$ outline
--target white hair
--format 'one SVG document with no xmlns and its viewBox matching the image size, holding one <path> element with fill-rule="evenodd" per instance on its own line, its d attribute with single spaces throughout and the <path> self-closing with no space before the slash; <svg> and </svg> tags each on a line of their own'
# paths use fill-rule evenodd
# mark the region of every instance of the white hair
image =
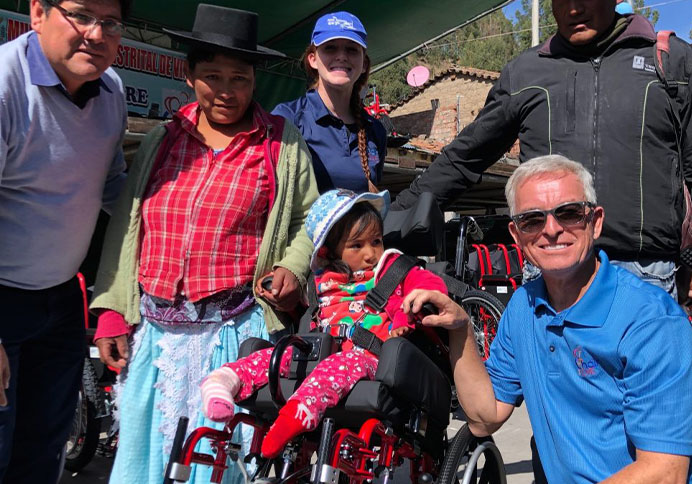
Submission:
<svg viewBox="0 0 692 484">
<path fill-rule="evenodd" d="M 591 173 L 582 165 L 561 155 L 549 155 L 534 158 L 520 165 L 510 177 L 505 187 L 505 196 L 510 209 L 510 215 L 516 215 L 516 193 L 519 186 L 526 180 L 533 177 L 541 175 L 545 175 L 570 173 L 576 176 L 582 185 L 586 201 L 596 205 L 597 201 Z"/>
</svg>

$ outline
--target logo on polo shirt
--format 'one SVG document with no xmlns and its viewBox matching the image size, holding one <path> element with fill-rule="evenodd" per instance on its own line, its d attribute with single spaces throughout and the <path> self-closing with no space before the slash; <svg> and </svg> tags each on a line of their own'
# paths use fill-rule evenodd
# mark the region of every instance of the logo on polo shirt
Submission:
<svg viewBox="0 0 692 484">
<path fill-rule="evenodd" d="M 370 162 L 375 162 L 375 163 L 379 162 L 379 153 L 376 146 L 368 146 L 368 158 Z"/>
<path fill-rule="evenodd" d="M 581 346 L 577 346 L 573 351 L 573 353 L 579 376 L 586 378 L 594 376 L 599 365 Z"/>
</svg>

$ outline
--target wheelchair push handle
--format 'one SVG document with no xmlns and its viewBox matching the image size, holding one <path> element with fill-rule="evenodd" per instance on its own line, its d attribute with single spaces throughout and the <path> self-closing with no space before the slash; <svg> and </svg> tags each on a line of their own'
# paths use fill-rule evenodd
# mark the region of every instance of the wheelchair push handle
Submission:
<svg viewBox="0 0 692 484">
<path fill-rule="evenodd" d="M 429 315 L 438 315 L 438 310 L 437 308 L 434 304 L 427 302 L 423 304 L 421 310 L 417 313 L 420 315 L 421 319 Z"/>
<path fill-rule="evenodd" d="M 476 221 L 473 217 L 468 217 L 468 226 L 467 224 L 468 235 L 472 240 L 476 241 L 480 241 L 484 239 L 484 234 L 482 230 Z"/>
<path fill-rule="evenodd" d="M 268 292 L 271 292 L 272 288 L 273 278 L 273 276 L 267 276 L 262 280 L 261 284 L 260 284 L 263 289 Z"/>
<path fill-rule="evenodd" d="M 284 398 L 280 384 L 280 373 L 282 357 L 286 349 L 290 346 L 294 346 L 304 353 L 309 353 L 312 349 L 312 344 L 301 337 L 297 335 L 287 335 L 280 339 L 275 346 L 270 359 L 268 375 L 268 384 L 270 393 L 275 406 L 279 409 L 286 404 L 286 399 Z"/>
<path fill-rule="evenodd" d="M 483 239 L 484 235 L 482 230 L 472 216 L 465 216 L 460 218 L 459 234 L 457 238 L 457 241 L 455 253 L 455 276 L 458 280 L 463 281 L 465 276 L 466 265 L 465 260 L 465 255 L 469 244 L 467 242 L 468 237 L 475 241 L 479 241 Z"/>
<path fill-rule="evenodd" d="M 419 311 L 413 314 L 413 316 L 418 323 L 427 316 L 432 315 L 437 315 L 439 312 L 436 306 L 429 302 L 425 302 L 422 306 Z"/>
</svg>

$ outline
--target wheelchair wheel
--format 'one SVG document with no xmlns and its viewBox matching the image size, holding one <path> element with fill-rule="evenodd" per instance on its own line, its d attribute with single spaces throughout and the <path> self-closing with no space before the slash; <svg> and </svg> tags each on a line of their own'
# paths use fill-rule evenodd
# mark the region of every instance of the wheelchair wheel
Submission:
<svg viewBox="0 0 692 484">
<path fill-rule="evenodd" d="M 473 326 L 479 353 L 481 357 L 485 360 L 489 357 L 490 349 L 492 342 L 496 335 L 501 316 L 505 308 L 501 301 L 491 294 L 478 290 L 470 290 L 464 294 L 461 300 L 461 305 L 471 318 Z"/>
<path fill-rule="evenodd" d="M 506 476 L 503 460 L 491 437 L 478 439 L 471 434 L 468 425 L 464 425 L 449 444 L 441 469 L 438 481 L 439 484 L 506 484 Z M 479 478 L 477 468 L 478 460 L 481 455 L 486 459 Z"/>
<path fill-rule="evenodd" d="M 100 421 L 97 417 L 97 410 L 92 397 L 98 390 L 95 370 L 90 360 L 86 358 L 84 366 L 82 381 L 79 392 L 77 405 L 74 416 L 72 426 L 65 449 L 65 468 L 70 471 L 77 472 L 86 466 L 93 458 L 96 452 L 99 441 L 100 431 Z"/>
</svg>

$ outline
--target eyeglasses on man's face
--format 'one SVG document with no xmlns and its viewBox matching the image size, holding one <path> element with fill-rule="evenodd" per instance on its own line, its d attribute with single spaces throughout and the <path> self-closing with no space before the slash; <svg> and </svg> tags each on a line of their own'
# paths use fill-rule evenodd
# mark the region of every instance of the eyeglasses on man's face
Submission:
<svg viewBox="0 0 692 484">
<path fill-rule="evenodd" d="M 101 20 L 91 15 L 68 10 L 63 7 L 59 4 L 59 0 L 45 0 L 46 3 L 57 9 L 64 17 L 71 21 L 83 32 L 90 32 L 96 25 L 100 25 L 104 34 L 110 36 L 120 36 L 124 30 L 124 26 L 122 22 L 116 20 L 110 19 Z"/>
<path fill-rule="evenodd" d="M 593 212 L 594 204 L 586 201 L 570 202 L 562 204 L 550 210 L 531 210 L 512 216 L 511 218 L 518 230 L 524 233 L 533 234 L 540 232 L 545 226 L 548 215 L 552 215 L 559 224 L 564 227 L 576 226 L 582 224 L 593 216 Z"/>
</svg>

